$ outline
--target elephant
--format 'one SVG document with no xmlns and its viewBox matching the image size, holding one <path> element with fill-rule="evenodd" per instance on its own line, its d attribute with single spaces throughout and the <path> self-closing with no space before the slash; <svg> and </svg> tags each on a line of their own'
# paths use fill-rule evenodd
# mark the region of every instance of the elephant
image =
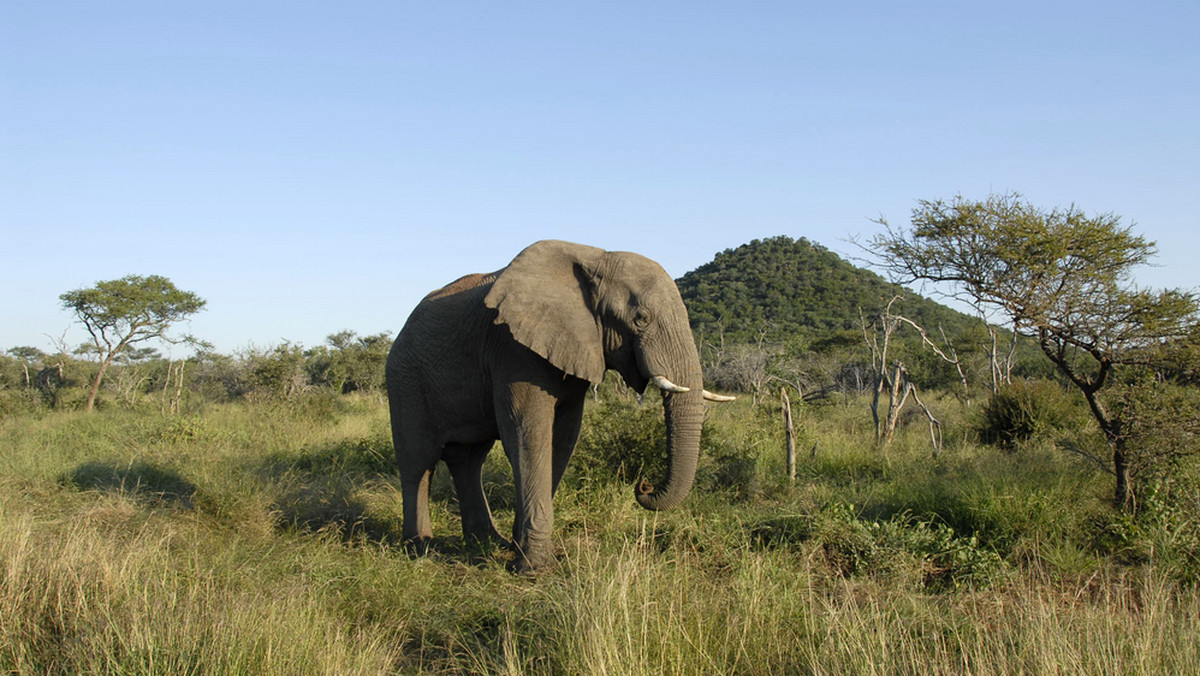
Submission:
<svg viewBox="0 0 1200 676">
<path fill-rule="evenodd" d="M 464 541 L 504 541 L 496 531 L 482 485 L 482 467 L 495 441 L 499 440 L 511 465 L 516 495 L 511 545 L 516 553 L 512 566 L 519 571 L 532 571 L 552 562 L 553 497 L 577 442 L 588 389 L 612 369 L 640 396 L 651 383 L 662 390 L 668 454 L 666 477 L 658 487 L 643 479 L 635 485 L 636 502 L 648 510 L 662 510 L 679 504 L 692 488 L 698 460 L 705 400 L 732 400 L 703 390 L 700 360 L 682 298 L 672 278 L 658 264 L 642 255 L 547 239 L 526 247 L 502 271 L 467 275 L 427 295 L 413 311 L 392 345 L 386 364 L 386 384 L 394 445 L 402 487 L 404 542 L 418 555 L 427 553 L 432 535 L 428 501 L 430 479 L 439 459 L 448 465 L 459 504 Z"/>
</svg>

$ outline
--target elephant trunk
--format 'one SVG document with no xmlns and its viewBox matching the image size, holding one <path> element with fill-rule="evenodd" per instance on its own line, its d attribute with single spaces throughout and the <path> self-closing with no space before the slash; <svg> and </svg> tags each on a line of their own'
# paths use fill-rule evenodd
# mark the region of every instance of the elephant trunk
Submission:
<svg viewBox="0 0 1200 676">
<path fill-rule="evenodd" d="M 644 479 L 635 486 L 636 499 L 641 506 L 650 510 L 664 510 L 679 504 L 689 493 L 694 481 L 700 449 L 701 432 L 704 414 L 703 391 L 697 387 L 685 392 L 663 392 L 663 402 L 665 419 L 668 462 L 666 478 L 661 486 L 656 487 Z"/>
</svg>

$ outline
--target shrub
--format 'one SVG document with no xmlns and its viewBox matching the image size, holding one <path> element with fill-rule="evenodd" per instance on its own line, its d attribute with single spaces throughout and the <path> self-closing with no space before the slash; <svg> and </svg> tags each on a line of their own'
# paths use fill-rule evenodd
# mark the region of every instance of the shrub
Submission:
<svg viewBox="0 0 1200 676">
<path fill-rule="evenodd" d="M 1096 544 L 1129 564 L 1153 564 L 1173 578 L 1190 585 L 1200 584 L 1200 520 L 1196 511 L 1198 504 L 1195 494 L 1188 496 L 1191 500 L 1183 500 L 1179 494 L 1170 492 L 1162 483 L 1156 482 L 1141 489 L 1137 511 L 1113 512 L 1111 522 L 1102 523 Z"/>
<path fill-rule="evenodd" d="M 1056 383 L 1044 380 L 1014 382 L 994 394 L 983 407 L 981 421 L 978 428 L 982 442 L 1014 450 L 1023 444 L 1051 438 L 1062 431 L 1076 427 L 1082 422 L 1079 404 Z"/>
<path fill-rule="evenodd" d="M 843 502 L 831 502 L 814 514 L 774 519 L 751 528 L 758 545 L 770 548 L 792 546 L 806 541 L 817 548 L 835 575 L 847 577 L 866 577 L 904 584 L 934 592 L 950 591 L 959 588 L 977 588 L 989 586 L 999 579 L 1005 568 L 1004 560 L 993 550 L 981 544 L 976 536 L 959 536 L 951 527 L 933 520 L 918 519 L 907 513 L 897 514 L 886 520 L 865 520 L 854 506 Z"/>
<path fill-rule="evenodd" d="M 663 477 L 666 471 L 666 427 L 659 395 L 649 391 L 640 405 L 632 394 L 607 385 L 601 388 L 598 401 L 591 402 L 585 411 L 584 422 L 568 474 L 585 483 L 624 482 L 629 483 L 643 477 Z M 778 406 L 764 404 L 753 409 L 753 417 L 741 416 L 716 420 L 712 414 L 704 423 L 696 482 L 698 489 L 730 492 L 735 499 L 755 498 L 762 490 L 765 449 L 776 442 L 771 425 L 777 425 Z"/>
<path fill-rule="evenodd" d="M 1170 501 L 1193 499 L 1200 490 L 1194 470 L 1200 457 L 1200 393 L 1197 388 L 1161 381 L 1149 375 L 1117 388 L 1110 405 L 1114 418 L 1120 421 L 1131 475 L 1135 483 L 1135 490 L 1156 483 L 1161 498 Z"/>
<path fill-rule="evenodd" d="M 710 414 L 705 422 L 702 434 L 700 463 L 697 479 L 698 486 L 705 490 L 727 492 L 735 500 L 757 499 L 763 491 L 766 476 L 769 472 L 768 463 L 769 450 L 781 447 L 783 442 L 778 429 L 779 408 L 777 403 L 761 402 L 748 410 L 753 415 L 745 415 L 747 408 L 732 412 L 727 408 L 720 409 L 721 415 Z M 723 408 L 737 404 L 722 404 Z"/>
<path fill-rule="evenodd" d="M 1109 401 L 1111 413 L 1121 424 L 1125 452 L 1129 463 L 1134 499 L 1132 512 L 1122 515 L 1109 529 L 1107 535 L 1113 548 L 1133 561 L 1152 561 L 1178 579 L 1193 583 L 1200 582 L 1200 485 L 1200 394 L 1195 387 L 1164 380 L 1147 371 L 1134 374 L 1117 388 Z"/>
<path fill-rule="evenodd" d="M 583 425 L 574 456 L 571 462 L 575 476 L 585 483 L 613 481 L 632 482 L 643 476 L 661 476 L 665 474 L 666 460 L 665 420 L 656 394 L 647 396 L 648 401 L 639 404 L 632 395 L 605 390 L 601 391 L 600 401 L 586 409 Z"/>
<path fill-rule="evenodd" d="M 0 389 L 0 418 L 31 415 L 37 412 L 44 406 L 42 397 L 38 390 L 26 387 L 15 387 L 11 388 Z"/>
</svg>

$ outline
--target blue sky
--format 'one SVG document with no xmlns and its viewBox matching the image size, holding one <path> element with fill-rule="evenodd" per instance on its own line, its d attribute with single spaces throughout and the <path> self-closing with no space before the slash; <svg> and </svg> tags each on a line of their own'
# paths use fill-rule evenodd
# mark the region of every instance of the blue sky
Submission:
<svg viewBox="0 0 1200 676">
<path fill-rule="evenodd" d="M 397 331 L 423 294 L 465 273 L 498 269 L 530 242 L 551 237 L 647 254 L 677 277 L 732 246 L 774 235 L 802 236 L 850 256 L 849 238 L 877 233 L 876 217 L 904 224 L 917 200 L 1020 191 L 1036 204 L 1121 214 L 1159 247 L 1158 265 L 1137 276 L 1146 286 L 1200 288 L 1200 39 L 1200 2 L 1176 2 L 604 2 L 27 2 L 6 4 L 0 31 L 0 350 L 24 344 L 51 349 L 50 335 L 77 345 L 87 336 L 59 306 L 59 293 L 130 274 L 161 274 L 208 300 L 208 308 L 183 328 L 226 352 L 290 340 L 312 347 L 336 331 Z"/>
</svg>

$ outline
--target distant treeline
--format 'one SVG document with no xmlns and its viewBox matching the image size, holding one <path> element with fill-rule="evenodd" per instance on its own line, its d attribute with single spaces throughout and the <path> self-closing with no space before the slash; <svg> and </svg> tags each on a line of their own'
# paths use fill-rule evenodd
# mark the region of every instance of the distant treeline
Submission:
<svg viewBox="0 0 1200 676">
<path fill-rule="evenodd" d="M 266 348 L 247 348 L 229 356 L 205 349 L 184 360 L 169 360 L 153 349 L 133 350 L 121 355 L 104 382 L 101 404 L 154 405 L 177 409 L 182 399 L 216 402 L 261 398 L 288 398 L 302 392 L 321 390 L 337 393 L 382 392 L 386 357 L 393 337 L 389 332 L 360 336 L 349 330 L 330 335 L 324 344 L 308 348 L 289 342 Z M 72 408 L 81 406 L 86 396 L 86 388 L 99 365 L 95 361 L 63 352 L 49 355 L 35 348 L 18 347 L 0 354 L 0 414 L 37 407 Z"/>
<path fill-rule="evenodd" d="M 154 349 L 130 350 L 120 355 L 102 384 L 98 406 L 154 406 L 173 411 L 187 405 L 245 400 L 286 399 L 308 392 L 348 393 L 384 393 L 384 366 L 393 336 L 389 331 L 363 336 L 347 330 L 328 336 L 324 344 L 309 348 L 291 341 L 268 347 L 248 347 L 228 355 L 203 349 L 182 360 L 167 359 Z M 717 389 L 757 395 L 782 382 L 807 395 L 862 392 L 871 385 L 869 354 L 860 331 L 858 342 L 826 343 L 817 349 L 766 341 L 712 343 L 699 336 L 707 381 Z M 71 409 L 84 407 L 88 386 L 100 365 L 91 354 L 61 352 L 51 354 L 32 347 L 17 347 L 0 354 L 0 415 L 45 408 Z M 924 388 L 952 389 L 959 383 L 955 368 L 908 339 L 897 341 L 896 355 L 903 357 Z M 971 385 L 983 388 L 989 367 L 980 334 L 978 343 L 962 351 L 964 367 L 975 381 Z M 1023 349 L 1018 373 L 1024 375 L 1051 375 L 1038 355 Z"/>
</svg>

